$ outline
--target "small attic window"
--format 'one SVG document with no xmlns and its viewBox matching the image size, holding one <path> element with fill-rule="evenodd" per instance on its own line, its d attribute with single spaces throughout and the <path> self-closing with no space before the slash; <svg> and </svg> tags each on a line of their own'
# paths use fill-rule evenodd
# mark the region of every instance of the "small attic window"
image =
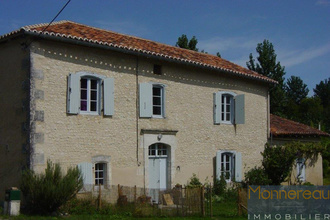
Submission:
<svg viewBox="0 0 330 220">
<path fill-rule="evenodd" d="M 161 68 L 162 70 L 161 65 L 157 65 L 155 64 L 153 69 L 153 73 L 157 75 L 162 75 L 162 73 Z"/>
</svg>

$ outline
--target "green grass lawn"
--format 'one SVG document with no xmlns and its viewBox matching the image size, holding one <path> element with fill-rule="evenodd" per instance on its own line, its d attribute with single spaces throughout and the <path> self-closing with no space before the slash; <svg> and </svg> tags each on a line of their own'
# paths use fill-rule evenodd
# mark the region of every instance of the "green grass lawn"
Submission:
<svg viewBox="0 0 330 220">
<path fill-rule="evenodd" d="M 324 178 L 323 181 L 323 185 L 330 185 L 330 177 L 326 177 L 328 178 Z"/>
</svg>

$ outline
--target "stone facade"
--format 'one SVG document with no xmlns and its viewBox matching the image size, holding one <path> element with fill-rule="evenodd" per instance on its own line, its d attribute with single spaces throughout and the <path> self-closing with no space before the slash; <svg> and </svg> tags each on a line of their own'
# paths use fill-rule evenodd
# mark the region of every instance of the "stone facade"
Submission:
<svg viewBox="0 0 330 220">
<path fill-rule="evenodd" d="M 6 187 L 17 185 L 19 180 L 17 173 L 26 162 L 37 172 L 41 172 L 45 169 L 47 160 L 59 163 L 65 168 L 85 162 L 93 163 L 93 158 L 105 157 L 109 159 L 107 170 L 107 184 L 143 187 L 149 187 L 148 168 L 148 147 L 154 143 L 163 143 L 170 146 L 170 160 L 168 174 L 168 187 L 172 187 L 176 184 L 186 184 L 194 172 L 203 183 L 205 179 L 212 181 L 215 171 L 215 159 L 217 150 L 228 150 L 240 152 L 242 156 L 242 175 L 250 168 L 260 164 L 262 151 L 267 140 L 268 128 L 268 85 L 259 81 L 235 77 L 218 71 L 157 59 L 142 57 L 111 51 L 56 42 L 35 40 L 26 50 L 20 48 L 18 42 L 1 45 L 0 56 L 8 60 L 1 59 L 2 82 L 1 87 L 2 104 L 1 115 L 7 115 L 1 126 L 1 173 L 7 180 L 1 183 L 0 196 Z M 67 114 L 68 77 L 70 73 L 83 72 L 114 78 L 114 116 L 108 117 L 103 115 Z M 245 95 L 245 124 L 227 124 L 214 125 L 213 120 L 213 92 L 227 91 Z M 162 83 L 165 87 L 165 118 L 139 118 L 139 84 L 147 82 Z M 162 66 L 162 75 L 153 74 L 154 63 Z M 9 167 L 15 167 L 15 173 L 10 173 Z M 29 147 L 27 152 L 23 154 L 24 145 Z M 15 146 L 15 150 L 11 150 L 11 146 Z"/>
</svg>

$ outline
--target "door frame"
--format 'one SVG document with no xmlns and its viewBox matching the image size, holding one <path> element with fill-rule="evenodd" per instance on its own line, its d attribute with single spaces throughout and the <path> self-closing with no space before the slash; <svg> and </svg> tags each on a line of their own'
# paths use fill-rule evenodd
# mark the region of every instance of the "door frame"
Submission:
<svg viewBox="0 0 330 220">
<path fill-rule="evenodd" d="M 141 130 L 142 137 L 141 140 L 141 148 L 143 148 L 144 168 L 144 186 L 145 188 L 149 188 L 149 155 L 148 151 L 150 146 L 157 143 L 161 143 L 167 145 L 169 149 L 168 150 L 168 154 L 167 163 L 169 163 L 169 166 L 167 166 L 167 182 L 166 184 L 167 188 L 171 188 L 175 185 L 172 184 L 172 179 L 174 179 L 176 162 L 175 161 L 175 151 L 177 147 L 176 135 L 177 131 L 170 131 L 166 130 L 162 131 L 158 130 Z"/>
</svg>

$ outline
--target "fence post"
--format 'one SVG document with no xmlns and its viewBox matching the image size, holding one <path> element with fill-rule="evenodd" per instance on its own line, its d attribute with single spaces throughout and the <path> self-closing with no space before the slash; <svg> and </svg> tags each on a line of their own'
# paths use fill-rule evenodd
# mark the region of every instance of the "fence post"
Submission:
<svg viewBox="0 0 330 220">
<path fill-rule="evenodd" d="M 184 216 L 184 202 L 183 193 L 183 189 L 182 184 L 180 188 L 181 188 L 181 198 L 182 212 L 182 216 Z"/>
<path fill-rule="evenodd" d="M 205 196 L 204 191 L 205 193 L 204 189 L 204 185 L 200 188 L 201 192 L 201 210 L 203 218 L 205 215 L 205 203 L 204 205 Z"/>
<path fill-rule="evenodd" d="M 239 187 L 238 190 L 238 202 L 237 200 L 238 206 L 238 215 L 241 216 L 242 214 L 241 208 L 241 204 L 239 203 L 241 203 L 240 198 L 240 193 L 241 189 Z"/>
</svg>

